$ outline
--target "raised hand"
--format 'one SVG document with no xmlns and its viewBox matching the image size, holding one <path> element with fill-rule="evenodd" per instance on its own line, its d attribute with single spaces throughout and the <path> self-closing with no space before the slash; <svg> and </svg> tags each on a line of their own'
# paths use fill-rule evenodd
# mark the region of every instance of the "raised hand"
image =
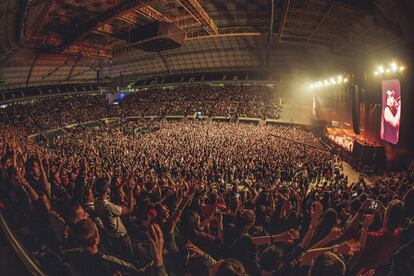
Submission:
<svg viewBox="0 0 414 276">
<path fill-rule="evenodd" d="M 322 204 L 318 201 L 316 201 L 312 204 L 311 211 L 311 224 L 313 227 L 317 227 L 319 223 L 320 218 L 323 212 L 323 208 Z"/>
<path fill-rule="evenodd" d="M 371 225 L 373 222 L 374 218 L 373 216 L 368 214 L 369 215 L 365 215 L 362 222 L 362 229 L 367 230 L 368 230 Z"/>
<path fill-rule="evenodd" d="M 186 250 L 187 250 L 192 254 L 189 256 L 193 257 L 198 256 L 202 256 L 206 253 L 205 252 L 196 246 L 190 241 L 188 241 L 185 246 Z"/>
<path fill-rule="evenodd" d="M 361 247 L 360 243 L 357 241 L 353 240 L 349 240 L 342 243 L 338 246 L 338 253 L 348 256 L 354 256 L 355 254 L 356 253 L 360 251 Z"/>
<path fill-rule="evenodd" d="M 151 224 L 150 227 L 149 231 L 146 233 L 150 243 L 150 247 L 151 253 L 152 256 L 156 266 L 159 267 L 164 265 L 163 258 L 164 237 L 160 227 L 158 224 Z"/>
</svg>

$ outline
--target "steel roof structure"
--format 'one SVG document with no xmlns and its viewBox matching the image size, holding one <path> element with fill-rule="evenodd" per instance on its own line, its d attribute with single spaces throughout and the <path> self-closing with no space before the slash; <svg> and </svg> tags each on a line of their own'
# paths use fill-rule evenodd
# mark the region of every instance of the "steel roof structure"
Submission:
<svg viewBox="0 0 414 276">
<path fill-rule="evenodd" d="M 342 64 L 353 59 L 410 42 L 414 36 L 414 0 L 225 0 L 63 0 L 59 1 L 41 0 L 6 0 L 0 2 L 0 79 L 5 81 L 7 87 L 37 85 L 51 83 L 85 82 L 96 78 L 98 70 L 101 76 L 114 78 L 121 74 L 126 75 L 161 74 L 199 70 L 239 70 L 268 68 L 285 72 L 296 70 L 314 70 L 321 65 Z M 147 52 L 132 47 L 126 38 L 131 29 L 154 21 L 174 23 L 185 32 L 184 44 L 178 49 L 155 52 Z"/>
</svg>

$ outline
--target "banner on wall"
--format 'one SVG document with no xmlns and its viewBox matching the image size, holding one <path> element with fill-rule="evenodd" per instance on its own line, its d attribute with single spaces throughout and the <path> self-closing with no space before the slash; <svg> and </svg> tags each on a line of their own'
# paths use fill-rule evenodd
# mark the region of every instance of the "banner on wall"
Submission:
<svg viewBox="0 0 414 276">
<path fill-rule="evenodd" d="M 392 80 L 382 80 L 382 107 L 381 126 L 380 135 L 381 139 L 386 141 L 394 145 L 398 143 L 399 137 L 400 126 L 401 110 L 401 96 L 400 81 L 396 79 Z"/>
</svg>

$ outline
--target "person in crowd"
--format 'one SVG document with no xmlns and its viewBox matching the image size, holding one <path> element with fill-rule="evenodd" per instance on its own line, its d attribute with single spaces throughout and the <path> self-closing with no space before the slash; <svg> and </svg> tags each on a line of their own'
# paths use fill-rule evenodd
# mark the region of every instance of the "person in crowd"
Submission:
<svg viewBox="0 0 414 276">
<path fill-rule="evenodd" d="M 275 125 L 269 126 L 242 124 L 235 122 L 223 123 L 206 120 L 194 121 L 139 120 L 131 122 L 122 121 L 116 126 L 94 130 L 82 128 L 69 129 L 64 137 L 52 139 L 48 144 L 37 144 L 26 138 L 32 127 L 24 130 L 11 124 L 0 128 L 0 156 L 1 162 L 0 207 L 28 249 L 41 259 L 45 246 L 73 266 L 82 275 L 217 275 L 353 275 L 372 273 L 385 276 L 384 271 L 410 271 L 412 267 L 412 194 L 413 170 L 409 169 L 395 176 L 370 183 L 361 179 L 351 185 L 340 168 L 338 158 L 310 132 L 300 127 Z M 113 110 L 121 115 L 136 112 L 135 107 L 145 107 L 147 113 L 178 111 L 176 105 L 165 103 L 178 94 L 187 111 L 197 107 L 190 104 L 198 98 L 185 88 L 154 95 L 147 91 L 144 96 L 130 96 L 140 104 L 126 101 L 125 111 Z M 64 106 L 59 124 L 81 121 L 92 116 L 86 110 L 74 115 L 65 100 L 60 99 Z M 232 114 L 231 100 L 240 97 L 212 92 L 199 101 L 223 99 L 218 105 Z M 215 103 L 207 103 L 204 112 L 216 115 Z M 252 101 L 251 95 L 240 90 L 236 95 Z M 99 98 L 86 102 L 92 110 L 99 102 Z M 98 108 L 92 117 L 98 118 L 106 113 Z M 148 103 L 149 99 L 161 103 L 158 109 Z M 45 128 L 54 120 L 43 119 Z M 14 107 L 16 112 L 23 112 L 25 107 Z M 67 231 L 58 230 L 66 224 Z M 37 108 L 35 114 L 43 114 Z"/>
</svg>

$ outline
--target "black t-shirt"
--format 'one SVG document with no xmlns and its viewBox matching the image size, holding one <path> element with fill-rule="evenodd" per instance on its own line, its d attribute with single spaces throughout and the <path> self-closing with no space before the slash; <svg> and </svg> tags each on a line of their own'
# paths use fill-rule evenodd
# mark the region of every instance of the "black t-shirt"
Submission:
<svg viewBox="0 0 414 276">
<path fill-rule="evenodd" d="M 116 257 L 111 256 L 105 254 L 100 251 L 96 254 L 91 254 L 84 251 L 75 251 L 66 254 L 71 263 L 74 265 L 77 271 L 81 275 L 89 276 L 93 275 L 100 276 L 105 276 L 107 275 L 112 276 L 118 271 L 126 275 L 134 274 L 134 271 L 130 263 L 124 261 Z"/>
<path fill-rule="evenodd" d="M 248 273 L 252 276 L 259 275 L 260 271 L 260 267 L 258 263 L 258 251 L 257 247 L 251 239 L 251 235 L 245 234 L 247 235 L 243 235 L 236 240 L 230 248 L 230 257 L 238 260 L 243 263 Z"/>
</svg>

